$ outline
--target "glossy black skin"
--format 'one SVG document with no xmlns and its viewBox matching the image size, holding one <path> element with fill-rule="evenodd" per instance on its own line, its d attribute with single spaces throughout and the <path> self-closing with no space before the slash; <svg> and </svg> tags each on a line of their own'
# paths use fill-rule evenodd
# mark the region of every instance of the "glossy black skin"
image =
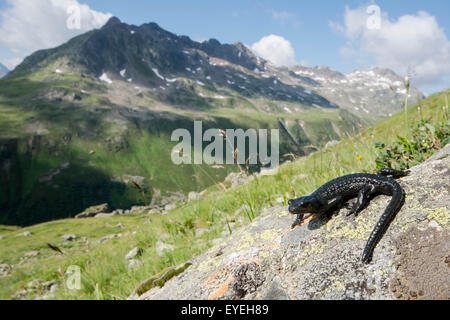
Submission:
<svg viewBox="0 0 450 320">
<path fill-rule="evenodd" d="M 378 170 L 378 174 L 358 173 L 341 176 L 326 183 L 309 195 L 289 200 L 289 212 L 298 216 L 291 227 L 298 225 L 307 217 L 313 214 L 320 215 L 345 206 L 350 210 L 347 215 L 354 214 L 355 216 L 368 205 L 369 201 L 375 196 L 380 194 L 392 196 L 392 198 L 371 234 L 368 240 L 362 256 L 363 263 L 369 263 L 372 257 L 373 251 L 376 245 L 386 230 L 392 220 L 403 205 L 405 197 L 404 191 L 398 183 L 393 179 L 407 175 L 410 171 L 401 171 L 388 168 Z M 357 202 L 351 207 L 345 202 L 357 196 Z"/>
</svg>

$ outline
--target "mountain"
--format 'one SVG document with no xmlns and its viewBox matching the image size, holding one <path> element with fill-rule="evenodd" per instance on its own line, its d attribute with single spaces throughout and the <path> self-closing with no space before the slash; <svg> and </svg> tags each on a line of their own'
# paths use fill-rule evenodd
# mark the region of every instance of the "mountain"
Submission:
<svg viewBox="0 0 450 320">
<path fill-rule="evenodd" d="M 117 80 L 150 87 L 156 92 L 163 94 L 169 101 L 174 92 L 180 89 L 179 85 L 170 87 L 177 77 L 183 77 L 214 91 L 223 88 L 234 91 L 246 97 L 294 102 L 317 108 L 342 108 L 363 116 L 387 116 L 400 109 L 406 92 L 402 78 L 389 69 L 375 68 L 369 71 L 358 70 L 346 76 L 328 67 L 304 67 L 282 68 L 276 67 L 266 60 L 255 56 L 246 46 L 239 42 L 229 45 L 213 39 L 199 43 L 186 36 L 178 36 L 161 28 L 155 23 L 148 23 L 139 27 L 127 25 L 114 16 L 99 30 L 95 30 L 82 35 L 55 49 L 39 51 L 27 58 L 15 71 L 32 71 L 38 65 L 52 61 L 59 61 L 60 70 L 66 69 L 73 70 L 72 63 L 81 67 L 83 71 L 100 79 Z M 412 103 L 424 98 L 420 91 L 413 87 L 410 91 Z M 265 107 L 259 106 L 260 111 L 279 112 L 279 108 Z M 282 107 L 288 113 L 296 111 Z M 66 63 L 62 62 L 60 58 L 66 58 Z"/>
<path fill-rule="evenodd" d="M 401 108 L 401 101 L 404 99 L 406 92 L 404 85 L 404 80 L 390 69 L 375 68 L 369 71 L 357 70 L 349 74 L 345 75 L 334 70 L 328 67 L 314 67 L 312 68 L 297 66 L 289 70 L 292 76 L 297 76 L 303 85 L 311 90 L 316 90 L 317 93 L 338 105 L 363 117 L 365 115 L 390 116 Z M 410 88 L 409 96 L 411 100 L 417 102 L 425 97 L 417 88 Z"/>
<path fill-rule="evenodd" d="M 1 78 L 6 75 L 9 71 L 7 67 L 0 63 L 0 78 Z"/>
<path fill-rule="evenodd" d="M 330 141 L 355 134 L 361 128 L 400 108 L 404 97 L 401 90 L 401 78 L 388 70 L 357 71 L 349 75 L 343 75 L 326 67 L 307 68 L 303 67 L 279 68 L 256 56 L 243 43 L 223 44 L 214 39 L 199 42 L 169 32 L 152 23 L 135 26 L 123 23 L 112 17 L 102 28 L 77 36 L 59 47 L 35 52 L 0 81 L 0 144 L 0 223 L 25 225 L 75 215 L 91 205 L 107 202 L 113 209 L 130 207 L 135 204 L 164 203 L 165 198 L 179 199 L 191 191 L 199 191 L 224 179 L 230 171 L 237 171 L 236 165 L 223 166 L 172 164 L 171 154 L 174 144 L 169 137 L 176 128 L 187 128 L 194 135 L 193 120 L 203 120 L 203 131 L 209 128 L 280 129 L 280 154 L 304 155 Z M 412 86 L 410 102 L 415 102 L 424 96 Z"/>
</svg>

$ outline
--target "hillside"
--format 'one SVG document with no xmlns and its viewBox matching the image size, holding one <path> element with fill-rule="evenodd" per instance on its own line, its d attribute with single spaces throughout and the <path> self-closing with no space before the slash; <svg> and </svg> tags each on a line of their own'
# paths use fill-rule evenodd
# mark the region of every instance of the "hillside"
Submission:
<svg viewBox="0 0 450 320">
<path fill-rule="evenodd" d="M 248 239 L 247 244 L 257 240 L 265 241 L 281 236 L 293 218 L 284 214 L 286 201 L 296 195 L 307 194 L 334 177 L 353 172 L 376 172 L 375 160 L 380 151 L 373 144 L 380 141 L 387 144 L 408 133 L 402 111 L 351 138 L 347 138 L 335 145 L 285 164 L 273 175 L 257 175 L 247 184 L 233 187 L 228 183 L 222 186 L 212 186 L 199 199 L 180 204 L 166 215 L 160 211 L 151 213 L 141 207 L 130 214 L 84 219 L 64 219 L 24 228 L 6 226 L 0 227 L 0 299 L 32 299 L 36 298 L 53 299 L 124 299 L 130 296 L 140 282 L 151 277 L 160 287 L 172 276 L 189 266 L 188 261 L 212 247 L 229 243 L 248 233 L 256 224 L 268 231 L 256 239 Z M 398 227 L 403 232 L 425 216 L 427 220 L 434 220 L 438 225 L 437 230 L 448 230 L 448 202 L 445 183 L 439 184 L 445 175 L 447 157 L 431 163 L 426 169 L 414 168 L 414 177 L 401 180 L 411 197 L 402 212 L 376 250 L 374 262 L 367 267 L 367 275 L 382 265 L 380 276 L 385 279 L 385 272 L 393 268 L 386 259 L 378 259 L 386 249 L 385 244 L 391 245 L 388 237 L 397 237 Z M 317 241 L 303 253 L 306 265 L 314 265 L 315 254 L 322 254 L 322 241 L 341 235 L 347 244 L 351 243 L 345 263 L 357 263 L 366 234 L 379 215 L 367 210 L 377 211 L 386 204 L 387 197 L 379 197 L 353 223 L 338 216 L 308 235 Z M 448 119 L 447 99 L 449 90 L 436 94 L 408 108 L 410 127 L 414 126 L 423 118 Z M 73 291 L 66 286 L 69 276 L 66 272 L 70 266 L 78 266 L 81 270 L 81 288 Z M 342 279 L 335 277 L 324 288 L 323 294 L 334 294 L 333 288 L 342 288 Z M 285 238 L 299 241 L 305 230 L 298 228 Z M 210 272 L 220 265 L 220 254 L 212 265 L 202 264 Z M 59 247 L 63 254 L 51 250 L 46 243 Z M 405 262 L 399 272 L 408 272 L 410 266 Z M 339 256 L 337 252 L 325 251 L 334 259 Z M 422 191 L 431 192 L 432 196 L 421 198 Z M 142 248 L 133 255 L 127 256 L 135 247 Z M 331 232 L 331 238 L 323 239 L 320 235 Z M 290 263 L 302 257 L 297 256 L 285 262 Z M 421 174 L 427 175 L 427 179 L 417 178 Z M 221 253 L 232 253 L 231 247 Z M 403 246 L 402 254 L 410 254 Z M 438 189 L 429 190 L 429 183 Z M 367 284 L 368 291 L 372 290 L 372 284 Z M 435 203 L 431 198 L 438 197 L 439 201 Z M 377 290 L 374 297 L 382 297 Z M 430 230 L 437 226 L 433 221 Z"/>
<path fill-rule="evenodd" d="M 34 52 L 0 81 L 0 223 L 25 226 L 45 221 L 74 216 L 89 206 L 106 203 L 113 209 L 149 204 L 160 204 L 167 198 L 182 200 L 189 191 L 200 191 L 223 180 L 229 172 L 238 170 L 235 165 L 219 168 L 206 165 L 174 165 L 171 161 L 171 150 L 176 143 L 169 140 L 174 129 L 186 128 L 193 134 L 193 120 L 203 120 L 203 128 L 280 129 L 280 154 L 304 155 L 332 140 L 338 140 L 354 134 L 364 127 L 400 108 L 404 97 L 401 78 L 387 70 L 359 71 L 346 76 L 325 68 L 278 68 L 252 54 L 242 43 L 222 44 L 213 39 L 201 43 L 169 32 L 152 23 L 135 26 L 126 24 L 112 17 L 102 28 L 85 33 L 56 48 Z M 411 103 L 424 97 L 417 89 L 411 88 Z"/>
</svg>

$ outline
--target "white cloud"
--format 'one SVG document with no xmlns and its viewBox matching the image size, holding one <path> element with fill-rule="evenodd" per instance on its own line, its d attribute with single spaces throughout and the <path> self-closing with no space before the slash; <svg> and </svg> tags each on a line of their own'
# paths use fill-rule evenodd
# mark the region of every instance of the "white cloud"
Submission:
<svg viewBox="0 0 450 320">
<path fill-rule="evenodd" d="M 278 66 L 292 66 L 297 64 L 295 57 L 295 52 L 290 42 L 282 37 L 275 35 L 271 34 L 262 38 L 257 42 L 252 45 L 251 48 L 256 54 L 265 59 L 270 61 L 274 64 Z"/>
<path fill-rule="evenodd" d="M 0 13 L 0 45 L 5 47 L 17 58 L 9 59 L 10 67 L 21 58 L 37 50 L 58 46 L 73 37 L 92 29 L 101 27 L 112 15 L 108 13 L 103 13 L 90 9 L 88 5 L 81 4 L 76 0 L 7 0 L 8 7 Z M 70 17 L 77 17 L 76 12 L 79 12 L 79 29 L 77 23 L 72 24 L 75 28 L 68 28 L 68 21 Z M 76 8 L 70 14 L 69 8 Z"/>
<path fill-rule="evenodd" d="M 389 19 L 388 14 L 380 11 L 380 28 L 368 28 L 367 21 L 369 17 L 365 6 L 354 9 L 346 8 L 344 18 L 344 25 L 333 22 L 329 24 L 332 29 L 348 38 L 347 44 L 339 51 L 344 58 L 351 59 L 363 67 L 377 66 L 390 68 L 400 75 L 405 76 L 410 69 L 414 70 L 413 81 L 415 85 L 428 87 L 433 86 L 438 87 L 444 85 L 443 81 L 450 75 L 450 43 L 443 29 L 439 27 L 435 17 L 423 11 L 419 11 L 416 15 L 401 15 L 397 20 Z"/>
<path fill-rule="evenodd" d="M 285 11 L 281 11 L 271 10 L 271 15 L 273 20 L 279 22 L 282 26 L 290 24 L 293 28 L 297 29 L 299 28 L 301 23 L 300 22 L 292 13 Z"/>
</svg>

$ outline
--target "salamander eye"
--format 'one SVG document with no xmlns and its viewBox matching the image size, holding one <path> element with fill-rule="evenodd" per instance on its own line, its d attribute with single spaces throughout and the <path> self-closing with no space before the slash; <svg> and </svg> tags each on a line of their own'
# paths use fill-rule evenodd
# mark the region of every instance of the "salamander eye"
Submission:
<svg viewBox="0 0 450 320">
<path fill-rule="evenodd" d="M 289 199 L 291 200 L 288 200 L 288 205 L 291 205 L 293 203 L 293 199 Z"/>
</svg>

